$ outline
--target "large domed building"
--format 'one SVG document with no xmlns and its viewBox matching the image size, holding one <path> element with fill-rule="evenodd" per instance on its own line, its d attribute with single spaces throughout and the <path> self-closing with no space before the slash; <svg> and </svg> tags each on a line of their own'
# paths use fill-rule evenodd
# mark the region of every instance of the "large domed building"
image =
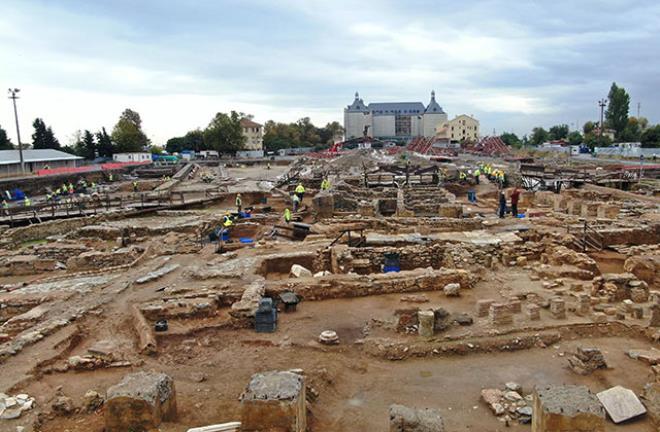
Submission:
<svg viewBox="0 0 660 432">
<path fill-rule="evenodd" d="M 354 101 L 344 109 L 344 117 L 345 139 L 350 139 L 365 136 L 382 139 L 408 139 L 421 136 L 426 137 L 431 137 L 435 136 L 437 125 L 447 122 L 447 115 L 435 99 L 435 92 L 432 90 L 430 103 L 426 106 L 421 102 L 399 102 L 371 103 L 367 106 L 356 91 Z"/>
</svg>

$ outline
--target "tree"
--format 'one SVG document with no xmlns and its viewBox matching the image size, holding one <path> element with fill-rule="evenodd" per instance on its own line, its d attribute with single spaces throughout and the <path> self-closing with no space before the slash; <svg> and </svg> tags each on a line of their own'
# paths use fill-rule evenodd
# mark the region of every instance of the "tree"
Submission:
<svg viewBox="0 0 660 432">
<path fill-rule="evenodd" d="M 594 133 L 584 134 L 583 140 L 583 144 L 587 145 L 592 151 L 594 147 L 608 147 L 612 145 L 612 140 L 607 135 L 603 135 L 602 139 L 596 134 Z"/>
<path fill-rule="evenodd" d="M 32 135 L 33 147 L 35 149 L 60 149 L 61 145 L 54 135 L 52 128 L 46 126 L 45 122 L 40 118 L 36 118 L 33 123 L 34 131 Z"/>
<path fill-rule="evenodd" d="M 506 144 L 512 147 L 516 148 L 520 148 L 522 145 L 522 143 L 515 133 L 514 133 L 505 132 L 500 135 L 500 139 Z"/>
<path fill-rule="evenodd" d="M 327 123 L 325 127 L 319 130 L 320 142 L 321 144 L 330 145 L 334 143 L 335 139 L 342 137 L 344 133 L 344 129 L 339 122 L 335 121 L 330 123 Z"/>
<path fill-rule="evenodd" d="M 530 139 L 530 143 L 535 146 L 538 146 L 548 141 L 549 139 L 549 134 L 544 128 L 540 127 L 535 127 L 532 131 L 532 135 Z"/>
<path fill-rule="evenodd" d="M 660 147 L 660 124 L 652 127 L 647 128 L 641 135 L 641 141 L 642 147 L 649 148 L 656 148 Z"/>
<path fill-rule="evenodd" d="M 221 153 L 233 153 L 242 149 L 246 139 L 242 132 L 242 128 L 240 125 L 241 116 L 236 111 L 232 111 L 229 115 L 222 113 L 217 113 L 203 133 L 204 142 L 211 148 Z"/>
<path fill-rule="evenodd" d="M 639 142 L 642 134 L 642 129 L 639 120 L 635 117 L 631 117 L 628 119 L 628 123 L 619 137 L 620 142 Z"/>
<path fill-rule="evenodd" d="M 114 144 L 114 152 L 137 152 L 144 151 L 144 148 L 148 146 L 149 140 L 146 135 L 142 130 L 141 125 L 141 119 L 138 113 L 127 108 L 121 115 L 118 122 L 113 129 L 111 137 Z"/>
<path fill-rule="evenodd" d="M 583 129 L 583 133 L 586 135 L 594 132 L 594 131 L 597 126 L 598 125 L 594 122 L 592 121 L 588 121 L 584 124 Z"/>
<path fill-rule="evenodd" d="M 264 126 L 264 136 L 263 141 L 265 150 L 270 151 L 276 151 L 280 149 L 295 147 L 298 147 L 300 143 L 300 138 L 297 130 L 293 125 L 282 123 L 277 123 L 269 119 Z"/>
<path fill-rule="evenodd" d="M 569 126 L 566 124 L 560 124 L 562 125 L 558 125 L 552 126 L 549 130 L 549 135 L 551 140 L 559 140 L 567 138 L 569 131 Z"/>
<path fill-rule="evenodd" d="M 104 127 L 100 131 L 96 133 L 97 143 L 97 147 L 98 157 L 111 158 L 113 153 L 114 147 L 111 137 L 107 133 Z"/>
<path fill-rule="evenodd" d="M 628 124 L 630 97 L 627 93 L 624 88 L 618 86 L 613 82 L 608 95 L 608 104 L 605 116 L 609 128 L 614 129 L 617 140 L 618 140 Z"/>
<path fill-rule="evenodd" d="M 178 153 L 184 150 L 190 150 L 199 151 L 208 149 L 204 141 L 204 133 L 199 129 L 189 131 L 184 137 L 175 137 L 168 140 L 166 144 L 166 150 L 170 153 Z"/>
<path fill-rule="evenodd" d="M 78 155 L 88 160 L 92 160 L 95 159 L 97 150 L 95 141 L 94 136 L 89 130 L 85 130 L 83 134 L 80 142 L 80 146 L 77 152 Z"/>
<path fill-rule="evenodd" d="M 149 148 L 151 154 L 154 154 L 159 155 L 164 153 L 164 149 L 161 146 L 153 145 Z"/>
<path fill-rule="evenodd" d="M 573 131 L 568 134 L 567 139 L 570 145 L 578 145 L 582 144 L 583 140 L 583 138 L 582 133 L 581 135 L 579 131 Z"/>
<path fill-rule="evenodd" d="M 13 145 L 7 135 L 7 133 L 1 126 L 0 128 L 0 150 L 10 150 L 14 148 Z"/>
</svg>

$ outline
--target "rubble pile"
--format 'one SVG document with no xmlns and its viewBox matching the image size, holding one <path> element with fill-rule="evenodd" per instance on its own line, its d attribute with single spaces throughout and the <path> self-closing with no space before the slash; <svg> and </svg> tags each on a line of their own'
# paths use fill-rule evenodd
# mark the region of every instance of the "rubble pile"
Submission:
<svg viewBox="0 0 660 432">
<path fill-rule="evenodd" d="M 19 394 L 12 396 L 7 395 L 3 393 L 0 393 L 0 420 L 9 420 L 19 418 L 23 412 L 30 410 L 35 406 L 35 398 L 31 397 L 26 394 Z"/>
<path fill-rule="evenodd" d="M 508 426 L 513 421 L 523 424 L 529 424 L 532 419 L 532 407 L 533 397 L 531 394 L 525 395 L 522 391 L 522 387 L 518 384 L 514 382 L 509 382 L 501 389 L 483 389 L 481 392 L 481 399 L 500 420 Z"/>
<path fill-rule="evenodd" d="M 607 369 L 607 364 L 603 355 L 599 349 L 591 347 L 578 347 L 575 353 L 568 357 L 567 359 L 570 369 L 576 373 L 582 375 L 588 375 L 598 369 Z"/>
</svg>

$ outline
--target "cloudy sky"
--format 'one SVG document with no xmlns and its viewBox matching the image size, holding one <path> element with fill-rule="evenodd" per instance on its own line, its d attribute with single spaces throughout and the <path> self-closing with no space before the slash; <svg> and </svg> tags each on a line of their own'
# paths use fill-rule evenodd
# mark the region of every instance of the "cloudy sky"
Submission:
<svg viewBox="0 0 660 432">
<path fill-rule="evenodd" d="M 513 131 L 522 135 L 537 125 L 568 124 L 572 127 L 598 117 L 597 99 L 605 97 L 613 80 L 631 93 L 631 115 L 641 103 L 641 113 L 653 123 L 660 122 L 660 2 L 625 0 L 583 1 L 563 0 L 486 1 L 376 0 L 112 0 L 3 0 L 0 16 L 0 86 L 20 88 L 19 113 L 24 141 L 29 141 L 34 117 L 43 117 L 65 144 L 77 129 L 111 129 L 123 109 L 129 107 L 142 114 L 144 129 L 155 144 L 207 124 L 215 112 L 236 110 L 254 114 L 257 121 L 293 121 L 307 115 L 319 126 L 333 120 L 343 121 L 342 108 L 351 102 L 357 89 L 365 102 L 406 101 L 428 102 L 431 89 L 450 117 L 463 113 L 475 115 L 481 121 L 482 133 Z M 11 103 L 7 99 L 0 107 L 0 124 L 16 142 Z"/>
</svg>

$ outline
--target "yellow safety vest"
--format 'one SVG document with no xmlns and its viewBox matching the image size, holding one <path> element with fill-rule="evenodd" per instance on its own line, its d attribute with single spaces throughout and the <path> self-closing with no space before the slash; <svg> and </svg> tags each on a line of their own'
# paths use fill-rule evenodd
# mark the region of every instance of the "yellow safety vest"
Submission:
<svg viewBox="0 0 660 432">
<path fill-rule="evenodd" d="M 286 210 L 285 208 L 284 215 L 285 221 L 289 222 L 291 219 L 291 211 L 287 208 Z"/>
<path fill-rule="evenodd" d="M 302 184 L 301 184 L 297 186 L 295 190 L 296 193 L 304 193 L 305 191 L 305 189 Z"/>
</svg>

